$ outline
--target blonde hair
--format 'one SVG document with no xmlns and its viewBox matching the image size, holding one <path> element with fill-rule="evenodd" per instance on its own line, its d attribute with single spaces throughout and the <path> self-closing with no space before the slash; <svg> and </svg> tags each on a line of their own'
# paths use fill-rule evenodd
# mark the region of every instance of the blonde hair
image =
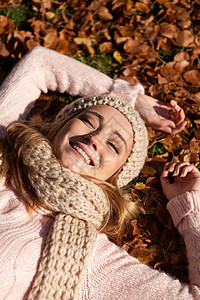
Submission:
<svg viewBox="0 0 200 300">
<path fill-rule="evenodd" d="M 57 133 L 65 124 L 67 122 L 79 113 L 80 111 L 63 120 L 57 120 L 53 122 L 45 122 L 39 117 L 34 119 L 34 121 L 26 121 L 23 123 L 16 123 L 9 126 L 5 134 L 0 141 L 0 152 L 3 156 L 3 164 L 0 176 L 0 178 L 5 177 L 5 184 L 9 184 L 12 179 L 18 193 L 28 212 L 30 213 L 37 207 L 42 208 L 40 207 L 46 208 L 42 202 L 37 197 L 35 192 L 30 183 L 28 176 L 26 167 L 23 163 L 22 159 L 24 146 L 33 140 L 35 144 L 42 142 L 40 141 L 45 140 L 52 146 L 55 137 Z M 129 194 L 122 189 L 119 189 L 117 185 L 117 180 L 120 170 L 118 170 L 108 181 L 102 181 L 88 176 L 84 176 L 86 179 L 91 180 L 96 184 L 101 187 L 109 202 L 110 207 L 109 212 L 105 219 L 100 231 L 106 233 L 109 237 L 113 237 L 117 235 L 122 235 L 130 224 L 130 220 L 137 216 L 139 210 L 136 202 L 132 201 Z M 27 199 L 26 192 L 31 200 Z"/>
</svg>

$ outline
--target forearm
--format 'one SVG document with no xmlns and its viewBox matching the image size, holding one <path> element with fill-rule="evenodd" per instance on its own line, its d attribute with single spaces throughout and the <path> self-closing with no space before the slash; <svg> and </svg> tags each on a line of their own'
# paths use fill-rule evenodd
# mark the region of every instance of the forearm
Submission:
<svg viewBox="0 0 200 300">
<path fill-rule="evenodd" d="M 37 99 L 42 92 L 46 93 L 48 90 L 68 93 L 72 95 L 83 96 L 91 96 L 104 94 L 108 94 L 122 98 L 124 98 L 134 105 L 138 92 L 143 91 L 143 87 L 139 84 L 133 85 L 125 81 L 118 79 L 114 80 L 102 73 L 76 60 L 48 49 L 41 47 L 36 47 L 31 51 L 15 66 L 2 85 L 0 89 L 0 109 L 1 113 L 0 120 L 2 125 L 6 126 L 11 122 L 19 118 L 19 117 L 24 118 L 27 112 L 26 108 L 30 109 L 30 105 Z"/>
<path fill-rule="evenodd" d="M 102 300 L 109 295 L 108 299 L 117 299 L 121 300 L 130 299 L 163 299 L 168 300 L 175 299 L 179 300 L 200 299 L 200 210 L 200 191 L 195 191 L 177 197 L 170 200 L 167 207 L 173 219 L 175 225 L 178 229 L 180 233 L 184 238 L 186 246 L 189 264 L 189 277 L 190 281 L 189 285 L 184 284 L 164 273 L 152 269 L 141 263 L 136 259 L 132 257 L 126 252 L 120 249 L 107 240 L 102 235 L 96 246 L 95 253 L 88 274 L 92 274 L 92 279 L 88 276 L 89 290 L 90 299 L 95 299 Z M 96 278 L 93 274 L 100 274 Z"/>
<path fill-rule="evenodd" d="M 200 191 L 191 191 L 193 192 L 188 192 L 171 200 L 170 201 L 167 206 L 170 213 L 173 219 L 175 225 L 184 239 L 186 247 L 189 265 L 188 267 L 190 283 L 200 288 Z"/>
</svg>

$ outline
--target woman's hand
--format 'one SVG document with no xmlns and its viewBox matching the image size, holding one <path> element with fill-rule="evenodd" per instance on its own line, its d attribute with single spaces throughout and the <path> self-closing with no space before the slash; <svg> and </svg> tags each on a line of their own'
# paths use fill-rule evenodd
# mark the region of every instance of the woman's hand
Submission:
<svg viewBox="0 0 200 300">
<path fill-rule="evenodd" d="M 139 93 L 136 99 L 135 105 L 135 109 L 137 110 L 144 121 L 146 125 L 150 126 L 157 130 L 163 131 L 167 133 L 175 134 L 181 131 L 185 126 L 187 122 L 185 120 L 185 114 L 182 108 L 178 105 L 176 101 L 171 100 L 169 104 L 160 101 L 152 97 Z"/>
<path fill-rule="evenodd" d="M 161 175 L 161 182 L 164 194 L 168 199 L 169 200 L 188 191 L 188 192 L 196 190 L 200 190 L 200 173 L 198 169 L 192 165 L 188 163 L 166 163 L 164 167 L 163 171 Z"/>
</svg>

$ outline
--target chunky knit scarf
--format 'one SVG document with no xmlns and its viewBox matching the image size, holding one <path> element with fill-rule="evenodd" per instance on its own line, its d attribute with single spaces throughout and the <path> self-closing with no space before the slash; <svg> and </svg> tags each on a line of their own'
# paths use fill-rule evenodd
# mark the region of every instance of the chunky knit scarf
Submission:
<svg viewBox="0 0 200 300">
<path fill-rule="evenodd" d="M 51 146 L 45 141 L 34 147 L 27 147 L 24 157 L 24 163 L 27 167 L 30 180 L 37 194 L 38 198 L 42 200 L 46 206 L 55 212 L 58 212 L 48 237 L 37 275 L 35 279 L 30 293 L 28 299 L 40 300 L 57 299 L 77 299 L 80 287 L 93 246 L 96 239 L 97 230 L 101 225 L 104 217 L 108 211 L 108 203 L 102 190 L 95 184 L 70 171 L 62 166 L 60 164 L 52 152 Z"/>
</svg>

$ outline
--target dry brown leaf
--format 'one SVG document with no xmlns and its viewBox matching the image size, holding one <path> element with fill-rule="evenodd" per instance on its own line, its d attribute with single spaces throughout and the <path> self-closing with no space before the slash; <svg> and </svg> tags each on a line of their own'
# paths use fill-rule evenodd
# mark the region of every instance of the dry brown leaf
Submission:
<svg viewBox="0 0 200 300">
<path fill-rule="evenodd" d="M 180 52 L 174 56 L 174 61 L 179 62 L 187 60 L 188 62 L 189 58 L 190 58 L 188 53 L 184 52 Z"/>
<path fill-rule="evenodd" d="M 163 22 L 162 24 L 161 22 L 160 28 L 160 32 L 162 36 L 169 38 L 176 38 L 179 32 L 179 30 L 175 25 Z"/>
<path fill-rule="evenodd" d="M 6 57 L 10 55 L 10 53 L 6 47 L 4 43 L 0 42 L 0 56 Z"/>
<path fill-rule="evenodd" d="M 184 79 L 188 82 L 196 85 L 200 85 L 200 72 L 197 70 L 190 70 L 186 72 L 183 75 Z"/>
<path fill-rule="evenodd" d="M 0 35 L 4 34 L 8 34 L 8 33 L 12 32 L 13 28 L 13 22 L 9 19 L 6 17 L 2 15 L 0 15 Z"/>
<path fill-rule="evenodd" d="M 90 35 L 92 36 L 86 37 L 78 37 L 74 38 L 75 43 L 78 45 L 82 45 L 82 44 L 90 46 L 95 45 L 97 43 L 95 38 L 93 37 L 95 36 Z"/>
<path fill-rule="evenodd" d="M 175 65 L 175 69 L 180 72 L 182 72 L 187 68 L 190 66 L 190 62 L 186 60 L 184 60 L 177 62 Z"/>
<path fill-rule="evenodd" d="M 59 38 L 58 41 L 57 45 L 56 50 L 57 51 L 62 54 L 65 54 L 67 51 L 69 46 L 69 42 L 67 40 Z"/>
<path fill-rule="evenodd" d="M 30 50 L 37 46 L 40 46 L 40 42 L 33 38 L 29 38 L 31 39 L 27 40 L 26 44 L 27 44 L 28 49 Z"/>
<path fill-rule="evenodd" d="M 56 30 L 52 28 L 46 31 L 47 33 L 44 38 L 44 46 L 47 48 L 55 49 L 57 45 L 58 41 L 57 30 Z"/>
<path fill-rule="evenodd" d="M 180 75 L 179 70 L 178 72 L 175 68 L 175 62 L 170 62 L 164 65 L 160 68 L 160 73 L 162 76 L 167 78 L 172 79 L 179 77 Z"/>
<path fill-rule="evenodd" d="M 140 55 L 142 57 L 147 56 L 150 50 L 150 47 L 145 43 L 139 42 L 141 41 L 129 39 L 124 45 L 124 50 L 134 56 L 136 56 Z"/>
<path fill-rule="evenodd" d="M 48 21 L 52 20 L 55 16 L 56 16 L 54 12 L 49 11 L 45 13 L 45 16 Z"/>
<path fill-rule="evenodd" d="M 135 235 L 141 235 L 141 231 L 137 224 L 137 219 L 135 219 L 131 221 L 132 230 L 132 234 Z"/>
<path fill-rule="evenodd" d="M 130 253 L 130 255 L 134 256 L 136 258 L 142 263 L 146 263 L 150 262 L 153 256 L 153 254 L 149 249 L 143 248 L 137 248 L 133 249 Z"/>
<path fill-rule="evenodd" d="M 136 2 L 135 5 L 135 9 L 138 11 L 145 12 L 143 13 L 147 13 L 151 10 L 150 9 L 145 3 L 140 2 Z"/>
<path fill-rule="evenodd" d="M 193 47 L 194 45 L 194 35 L 190 32 L 192 31 L 186 30 L 182 30 L 184 31 L 180 31 L 177 36 L 176 39 L 175 39 L 179 46 L 184 47 Z"/>
<path fill-rule="evenodd" d="M 110 13 L 107 7 L 103 6 L 101 7 L 100 7 L 98 11 L 98 15 L 101 20 L 108 21 L 113 19 L 113 17 Z"/>
<path fill-rule="evenodd" d="M 158 84 L 160 85 L 169 83 L 168 82 L 168 80 L 164 77 L 163 77 L 159 74 L 157 75 L 158 79 Z"/>
<path fill-rule="evenodd" d="M 107 53 L 112 51 L 112 43 L 110 42 L 103 42 L 105 43 L 101 43 L 99 46 L 100 51 L 103 53 Z"/>
<path fill-rule="evenodd" d="M 144 166 L 141 171 L 141 173 L 145 175 L 154 176 L 156 173 L 156 171 L 153 167 L 145 165 Z"/>
</svg>

